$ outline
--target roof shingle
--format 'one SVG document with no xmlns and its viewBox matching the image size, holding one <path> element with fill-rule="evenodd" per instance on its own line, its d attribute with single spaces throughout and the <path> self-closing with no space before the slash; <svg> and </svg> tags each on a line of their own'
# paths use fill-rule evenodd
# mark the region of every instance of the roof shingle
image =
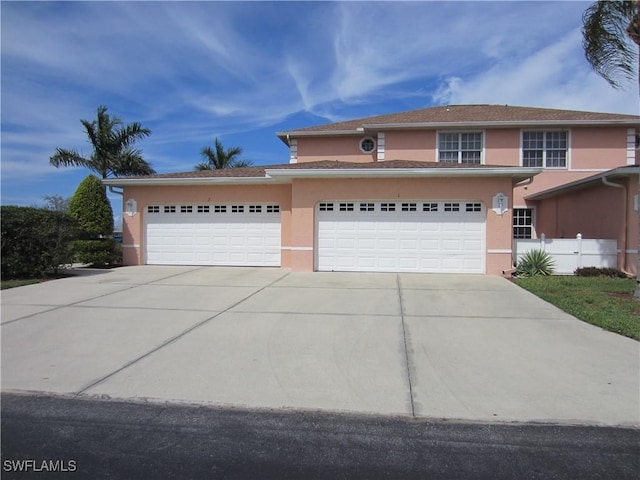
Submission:
<svg viewBox="0 0 640 480">
<path fill-rule="evenodd" d="M 502 105 L 478 105 L 458 105 L 438 106 L 396 113 L 368 117 L 346 121 L 302 128 L 280 133 L 279 136 L 299 132 L 326 132 L 353 131 L 368 125 L 439 124 L 512 122 L 516 123 L 529 122 L 539 122 L 570 121 L 581 122 L 634 121 L 640 123 L 640 116 L 621 114 L 539 108 Z"/>
<path fill-rule="evenodd" d="M 328 170 L 343 169 L 409 169 L 413 168 L 428 169 L 449 169 L 453 168 L 484 169 L 497 167 L 490 165 L 447 163 L 418 161 L 396 160 L 377 162 L 347 162 L 331 160 L 298 163 L 292 164 L 282 164 L 246 167 L 211 170 L 168 173 L 131 177 L 136 179 L 189 178 L 261 178 L 266 176 L 266 170 L 281 169 L 324 169 Z"/>
</svg>

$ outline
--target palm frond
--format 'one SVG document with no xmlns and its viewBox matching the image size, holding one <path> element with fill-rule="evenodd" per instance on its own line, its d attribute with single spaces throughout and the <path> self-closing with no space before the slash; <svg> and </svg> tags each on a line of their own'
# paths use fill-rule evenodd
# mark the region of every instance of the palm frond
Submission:
<svg viewBox="0 0 640 480">
<path fill-rule="evenodd" d="M 50 164 L 56 167 L 60 167 L 77 166 L 86 167 L 90 164 L 90 160 L 81 156 L 77 151 L 57 148 L 55 154 L 50 157 Z"/>
<path fill-rule="evenodd" d="M 589 7 L 583 14 L 583 46 L 586 58 L 594 70 L 615 88 L 622 88 L 621 79 L 632 81 L 636 79 L 638 54 L 636 48 L 630 41 L 627 30 L 638 11 L 637 3 L 633 1 L 604 1 L 600 0 Z"/>
</svg>

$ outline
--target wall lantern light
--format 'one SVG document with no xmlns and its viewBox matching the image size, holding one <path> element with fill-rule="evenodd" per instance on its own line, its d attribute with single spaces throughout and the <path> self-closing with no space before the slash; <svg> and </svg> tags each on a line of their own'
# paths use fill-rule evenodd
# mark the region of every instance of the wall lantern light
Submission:
<svg viewBox="0 0 640 480">
<path fill-rule="evenodd" d="M 498 193 L 493 197 L 492 202 L 492 210 L 498 215 L 502 216 L 508 209 L 508 197 L 502 193 Z"/>
<path fill-rule="evenodd" d="M 125 212 L 129 217 L 134 216 L 137 212 L 137 203 L 133 198 L 129 199 L 125 202 Z"/>
</svg>

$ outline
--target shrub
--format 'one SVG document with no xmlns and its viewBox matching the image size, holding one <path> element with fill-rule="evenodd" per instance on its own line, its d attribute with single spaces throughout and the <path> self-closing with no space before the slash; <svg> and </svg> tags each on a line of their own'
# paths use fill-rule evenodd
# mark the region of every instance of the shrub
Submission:
<svg viewBox="0 0 640 480">
<path fill-rule="evenodd" d="M 69 211 L 72 216 L 77 219 L 81 232 L 80 238 L 74 244 L 77 260 L 82 263 L 101 265 L 114 263 L 116 259 L 115 242 L 112 238 L 104 238 L 113 236 L 113 212 L 104 187 L 99 179 L 93 175 L 89 175 L 80 183 L 69 204 Z"/>
<path fill-rule="evenodd" d="M 516 265 L 516 276 L 528 277 L 539 276 L 545 276 L 552 275 L 554 270 L 555 265 L 551 256 L 545 251 L 538 249 L 534 249 L 525 254 Z"/>
<path fill-rule="evenodd" d="M 89 175 L 80 183 L 71 199 L 69 206 L 69 213 L 76 219 L 83 234 L 85 239 L 99 238 L 103 236 L 112 236 L 114 227 L 113 212 L 111 206 L 106 194 L 105 188 L 97 177 L 93 175 Z"/>
<path fill-rule="evenodd" d="M 76 260 L 81 263 L 98 265 L 111 264 L 116 261 L 115 242 L 114 238 L 103 238 L 99 239 L 81 240 L 74 241 L 74 248 L 76 255 Z"/>
<path fill-rule="evenodd" d="M 576 276 L 589 277 L 601 277 L 624 278 L 630 278 L 627 274 L 620 270 L 615 268 L 599 267 L 582 267 L 575 270 L 574 273 Z"/>
<path fill-rule="evenodd" d="M 50 272 L 57 273 L 59 266 L 73 262 L 72 240 L 77 236 L 77 226 L 75 220 L 67 213 L 32 207 L 2 206 L 0 210 L 1 220 L 1 271 L 2 279 L 32 278 L 40 278 Z"/>
</svg>

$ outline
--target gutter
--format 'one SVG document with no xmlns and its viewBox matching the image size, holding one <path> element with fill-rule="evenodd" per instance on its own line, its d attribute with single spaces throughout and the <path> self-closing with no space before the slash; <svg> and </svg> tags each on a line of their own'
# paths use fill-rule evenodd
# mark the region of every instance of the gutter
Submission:
<svg viewBox="0 0 640 480">
<path fill-rule="evenodd" d="M 608 179 L 606 175 L 603 175 L 601 178 L 603 184 L 609 187 L 618 188 L 623 189 L 623 233 L 621 251 L 623 255 L 623 270 L 628 272 L 627 265 L 627 252 L 628 220 L 627 222 L 628 210 L 627 187 L 624 185 L 612 182 Z"/>
<path fill-rule="evenodd" d="M 277 132 L 276 136 L 286 143 L 285 137 L 289 136 L 298 137 L 336 135 L 361 135 L 368 130 L 431 129 L 486 128 L 530 127 L 555 126 L 569 127 L 592 126 L 630 126 L 639 127 L 640 119 L 619 119 L 601 120 L 530 120 L 508 121 L 490 121 L 432 122 L 363 124 L 353 129 L 343 130 L 308 130 Z"/>
<path fill-rule="evenodd" d="M 482 169 L 466 168 L 377 168 L 365 169 L 361 168 L 321 169 L 265 169 L 267 175 L 272 178 L 355 178 L 379 178 L 402 177 L 472 177 L 505 176 L 530 178 L 542 171 L 538 168 L 506 168 L 499 167 Z"/>
<path fill-rule="evenodd" d="M 206 185 L 254 184 L 267 183 L 273 184 L 282 182 L 275 181 L 268 177 L 197 177 L 175 178 L 130 178 L 110 179 L 102 182 L 108 186 L 117 186 L 121 187 L 134 186 L 183 186 Z"/>
</svg>

